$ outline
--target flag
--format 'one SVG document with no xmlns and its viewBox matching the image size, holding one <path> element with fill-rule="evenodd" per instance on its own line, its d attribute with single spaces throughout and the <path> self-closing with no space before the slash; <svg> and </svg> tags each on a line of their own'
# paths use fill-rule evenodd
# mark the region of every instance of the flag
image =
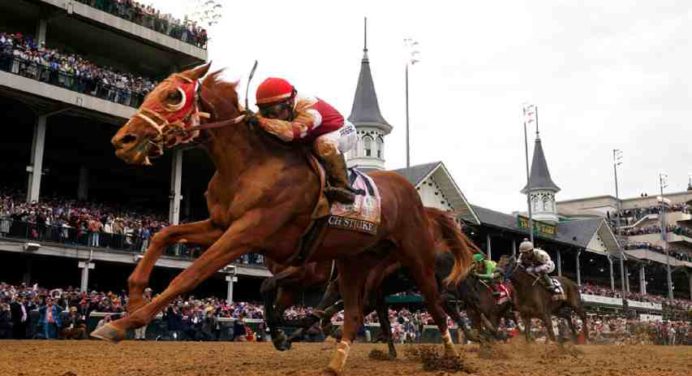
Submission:
<svg viewBox="0 0 692 376">
<path fill-rule="evenodd" d="M 534 105 L 525 105 L 523 109 L 524 115 L 524 121 L 526 124 L 530 124 L 536 120 L 536 106 Z"/>
</svg>

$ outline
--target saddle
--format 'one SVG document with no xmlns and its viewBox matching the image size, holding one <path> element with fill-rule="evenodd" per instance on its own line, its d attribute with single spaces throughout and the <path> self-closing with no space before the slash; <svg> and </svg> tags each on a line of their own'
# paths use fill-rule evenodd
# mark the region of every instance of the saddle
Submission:
<svg viewBox="0 0 692 376">
<path fill-rule="evenodd" d="M 311 166 L 320 178 L 320 192 L 318 200 L 312 214 L 312 221 L 301 238 L 298 250 L 286 263 L 292 265 L 300 265 L 310 258 L 321 244 L 328 228 L 333 228 L 358 232 L 373 235 L 377 234 L 381 218 L 381 198 L 378 188 L 370 176 L 354 168 L 348 169 L 349 184 L 357 191 L 355 202 L 349 205 L 336 202 L 330 203 L 325 196 L 325 190 L 327 183 L 325 170 L 316 157 L 311 153 L 306 153 Z"/>
</svg>

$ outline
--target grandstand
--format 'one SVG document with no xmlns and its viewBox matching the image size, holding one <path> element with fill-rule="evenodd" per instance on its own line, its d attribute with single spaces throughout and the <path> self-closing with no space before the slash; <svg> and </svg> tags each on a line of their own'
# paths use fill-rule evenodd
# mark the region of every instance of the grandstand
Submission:
<svg viewBox="0 0 692 376">
<path fill-rule="evenodd" d="M 207 217 L 203 194 L 214 169 L 203 150 L 193 147 L 178 148 L 144 169 L 127 166 L 115 157 L 109 141 L 117 129 L 133 112 L 151 86 L 171 73 L 206 61 L 205 39 L 196 32 L 190 33 L 152 16 L 137 16 L 106 1 L 20 0 L 0 3 L 0 106 L 6 131 L 0 141 L 1 206 L 0 219 L 0 279 L 13 283 L 38 281 L 43 286 L 80 286 L 83 290 L 120 291 L 152 233 L 166 225 Z M 664 305 L 634 297 L 627 303 L 621 298 L 639 287 L 640 295 L 665 293 L 665 273 L 655 248 L 655 234 L 634 234 L 625 259 L 619 249 L 620 239 L 614 234 L 605 214 L 566 213 L 565 202 L 554 202 L 558 188 L 550 178 L 540 138 L 536 139 L 531 173 L 533 186 L 524 188 L 531 196 L 538 224 L 534 229 L 537 245 L 546 249 L 557 264 L 556 274 L 564 275 L 584 285 L 610 286 L 610 291 L 619 291 L 620 296 L 584 298 L 595 309 L 633 309 L 642 314 L 662 315 Z M 519 243 L 528 235 L 528 227 L 521 213 L 507 214 L 470 204 L 442 161 L 397 170 L 417 188 L 425 204 L 452 212 L 467 225 L 467 233 L 494 260 L 505 254 L 515 254 Z M 371 170 L 384 168 L 384 138 L 393 129 L 380 112 L 366 48 L 364 52 L 350 119 L 358 127 L 358 146 L 349 155 L 349 164 Z M 261 279 L 269 275 L 258 254 L 236 262 L 236 268 L 223 270 L 198 290 L 201 294 L 225 296 L 235 281 L 235 300 L 256 300 Z M 179 246 L 169 249 L 157 265 L 150 283 L 158 292 L 202 250 Z M 686 231 L 689 214 L 680 211 L 669 218 L 672 232 L 670 242 L 685 248 L 690 242 Z M 675 272 L 676 298 L 690 298 L 689 257 Z M 643 228 L 656 221 L 655 213 L 630 212 L 625 230 Z M 646 270 L 646 284 L 639 283 L 634 269 Z M 415 304 L 416 299 L 398 297 L 399 301 Z M 626 211 L 644 207 L 624 204 Z"/>
<path fill-rule="evenodd" d="M 50 212 L 48 225 L 41 216 L 36 224 L 36 207 L 25 206 L 26 216 L 17 209 L 10 213 L 7 205 L 0 247 L 3 260 L 0 272 L 3 280 L 34 282 L 56 286 L 85 286 L 104 290 L 121 289 L 141 251 L 141 228 L 194 220 L 207 216 L 203 192 L 214 169 L 204 152 L 196 148 L 178 149 L 157 161 L 148 169 L 131 168 L 115 157 L 109 140 L 121 124 L 131 116 L 147 91 L 170 73 L 207 61 L 206 32 L 196 26 L 179 24 L 151 9 L 120 9 L 120 2 L 98 1 L 19 0 L 0 2 L 0 105 L 5 132 L 0 141 L 0 168 L 3 198 L 14 208 L 19 204 L 41 202 L 43 212 Z M 195 251 L 181 248 L 172 249 L 159 263 L 152 280 L 153 288 L 162 288 L 178 270 L 186 267 Z M 257 292 L 260 278 L 268 275 L 266 269 L 238 261 L 236 294 L 245 299 L 243 291 Z M 107 222 L 108 217 L 129 231 L 104 233 L 96 244 L 80 227 L 80 222 L 72 219 L 76 212 L 87 226 L 86 214 Z M 201 289 L 223 296 L 228 288 L 224 273 L 220 273 L 210 282 Z"/>
</svg>

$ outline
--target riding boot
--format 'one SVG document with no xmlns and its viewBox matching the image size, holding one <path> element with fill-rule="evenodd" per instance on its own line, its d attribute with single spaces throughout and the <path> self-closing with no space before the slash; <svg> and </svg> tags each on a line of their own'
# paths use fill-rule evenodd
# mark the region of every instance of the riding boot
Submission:
<svg viewBox="0 0 692 376">
<path fill-rule="evenodd" d="M 553 282 L 552 278 L 547 274 L 541 274 L 541 281 L 546 289 L 552 293 L 555 294 L 557 293 L 557 290 Z"/>
<path fill-rule="evenodd" d="M 353 204 L 355 200 L 355 195 L 356 191 L 350 185 L 348 179 L 347 168 L 345 158 L 343 154 L 337 154 L 335 153 L 328 156 L 322 156 L 322 161 L 325 166 L 329 184 L 325 191 L 325 194 L 330 201 L 336 201 L 345 204 Z"/>
</svg>

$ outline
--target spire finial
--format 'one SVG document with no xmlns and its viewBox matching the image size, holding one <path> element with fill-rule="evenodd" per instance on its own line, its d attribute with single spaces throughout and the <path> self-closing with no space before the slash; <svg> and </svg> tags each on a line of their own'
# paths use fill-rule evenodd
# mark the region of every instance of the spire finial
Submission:
<svg viewBox="0 0 692 376">
<path fill-rule="evenodd" d="M 536 135 L 536 139 L 540 139 L 539 129 L 538 118 L 538 106 L 535 106 L 534 111 L 535 109 L 535 117 Z"/>
<path fill-rule="evenodd" d="M 363 50 L 366 54 L 368 50 L 367 47 L 367 17 L 364 17 L 364 46 Z"/>
</svg>

